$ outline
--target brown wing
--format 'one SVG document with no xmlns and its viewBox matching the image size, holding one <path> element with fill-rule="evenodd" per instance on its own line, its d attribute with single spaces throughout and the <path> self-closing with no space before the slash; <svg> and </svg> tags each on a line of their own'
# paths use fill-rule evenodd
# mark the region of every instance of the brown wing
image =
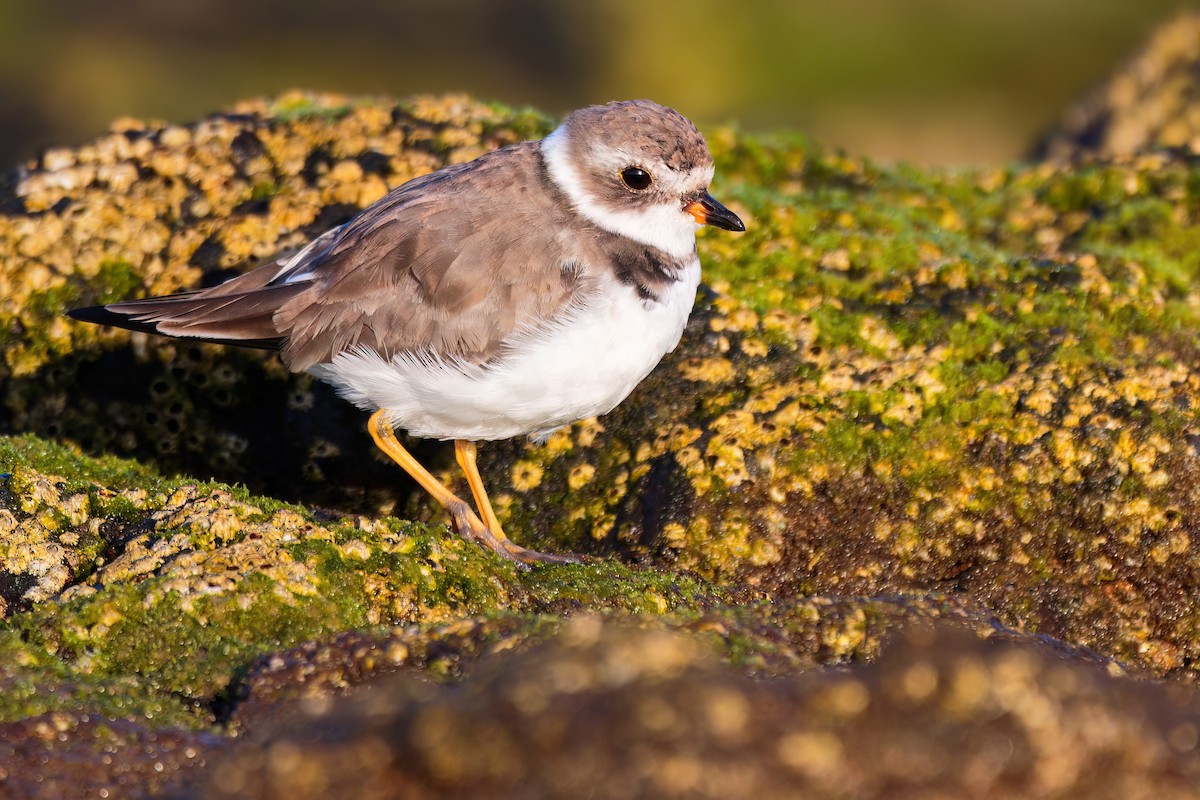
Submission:
<svg viewBox="0 0 1200 800">
<path fill-rule="evenodd" d="M 489 360 L 516 329 L 553 319 L 581 290 L 578 247 L 562 234 L 568 212 L 548 188 L 536 143 L 527 143 L 482 157 L 468 167 L 433 174 L 427 182 L 405 187 L 352 222 L 338 242 L 320 257 L 319 274 L 309 291 L 282 305 L 274 321 L 286 337 L 282 352 L 288 367 L 298 371 L 329 360 L 333 355 L 355 345 L 369 346 L 387 356 L 405 352 L 422 352 L 480 362 Z"/>
<path fill-rule="evenodd" d="M 425 352 L 480 362 L 490 359 L 514 330 L 552 319 L 582 291 L 579 244 L 564 234 L 568 213 L 547 181 L 536 143 L 524 143 L 482 157 L 469 165 L 447 169 L 405 184 L 340 228 L 324 234 L 284 268 L 271 264 L 211 289 L 72 312 L 78 318 L 165 334 L 256 346 L 279 346 L 285 363 L 294 371 L 303 371 L 354 345 L 369 346 L 388 356 L 404 352 Z"/>
</svg>

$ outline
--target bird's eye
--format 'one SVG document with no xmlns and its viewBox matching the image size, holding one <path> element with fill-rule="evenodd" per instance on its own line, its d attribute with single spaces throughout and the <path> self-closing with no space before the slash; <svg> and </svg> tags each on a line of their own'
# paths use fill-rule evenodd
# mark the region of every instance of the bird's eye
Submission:
<svg viewBox="0 0 1200 800">
<path fill-rule="evenodd" d="M 650 173 L 639 167 L 628 167 L 620 173 L 622 181 L 631 189 L 637 191 L 642 191 L 648 189 L 653 182 Z"/>
</svg>

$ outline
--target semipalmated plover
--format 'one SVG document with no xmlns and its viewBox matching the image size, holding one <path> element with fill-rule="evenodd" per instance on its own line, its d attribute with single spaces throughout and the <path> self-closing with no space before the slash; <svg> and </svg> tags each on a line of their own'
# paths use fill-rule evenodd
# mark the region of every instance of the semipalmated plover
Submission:
<svg viewBox="0 0 1200 800">
<path fill-rule="evenodd" d="M 544 140 L 519 143 L 409 181 L 347 222 L 319 236 L 292 257 L 258 268 L 212 288 L 73 310 L 70 316 L 89 322 L 226 344 L 276 349 L 290 371 L 308 371 L 372 414 L 367 426 L 376 444 L 449 511 L 457 532 L 516 562 L 566 562 L 576 558 L 524 549 L 507 539 L 491 506 L 476 464 L 476 441 L 547 433 L 572 422 L 611 411 L 679 342 L 701 278 L 694 233 L 701 223 L 743 232 L 743 222 L 708 194 L 714 164 L 703 136 L 691 122 L 672 109 L 647 101 L 629 101 L 578 109 Z M 453 441 L 480 515 L 442 484 L 397 441 L 395 427 L 417 436 Z"/>
</svg>

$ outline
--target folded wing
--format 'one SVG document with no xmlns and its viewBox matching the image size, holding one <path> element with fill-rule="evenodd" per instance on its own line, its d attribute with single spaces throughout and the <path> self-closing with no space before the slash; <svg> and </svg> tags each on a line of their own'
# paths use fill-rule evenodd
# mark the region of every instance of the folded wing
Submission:
<svg viewBox="0 0 1200 800">
<path fill-rule="evenodd" d="M 298 372 L 328 361 L 337 353 L 354 346 L 370 347 L 387 356 L 410 352 L 486 363 L 515 331 L 554 319 L 582 290 L 579 257 L 569 242 L 558 241 L 550 231 L 562 230 L 554 216 L 566 213 L 542 188 L 542 165 L 534 143 L 491 154 L 467 166 L 445 170 L 405 184 L 340 228 L 329 230 L 289 261 L 264 266 L 210 289 L 73 310 L 73 318 L 151 333 L 236 345 L 279 349 L 287 367 Z"/>
</svg>

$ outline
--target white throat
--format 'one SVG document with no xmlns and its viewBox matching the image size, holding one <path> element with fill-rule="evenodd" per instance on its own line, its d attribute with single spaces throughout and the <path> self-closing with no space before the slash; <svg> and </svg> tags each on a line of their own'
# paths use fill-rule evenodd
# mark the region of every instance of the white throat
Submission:
<svg viewBox="0 0 1200 800">
<path fill-rule="evenodd" d="M 541 141 L 541 150 L 551 179 L 570 200 L 577 213 L 607 231 L 659 249 L 673 256 L 681 258 L 691 255 L 696 250 L 695 233 L 699 225 L 680 208 L 669 205 L 659 205 L 637 210 L 615 211 L 605 208 L 587 193 L 577 170 L 570 160 L 566 132 L 561 126 Z"/>
</svg>

